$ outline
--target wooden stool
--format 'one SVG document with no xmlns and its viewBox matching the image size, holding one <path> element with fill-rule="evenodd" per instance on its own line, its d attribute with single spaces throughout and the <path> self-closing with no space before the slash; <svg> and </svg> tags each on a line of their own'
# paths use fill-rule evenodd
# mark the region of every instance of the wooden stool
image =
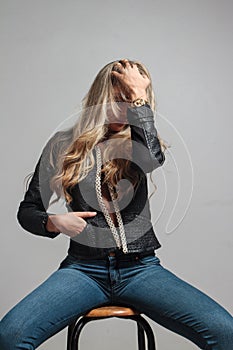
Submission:
<svg viewBox="0 0 233 350">
<path fill-rule="evenodd" d="M 147 336 L 147 340 L 148 350 L 156 350 L 155 344 L 155 340 L 153 332 L 149 324 L 140 314 L 140 313 L 133 309 L 128 307 L 114 306 L 104 306 L 102 307 L 94 308 L 83 316 L 79 317 L 72 323 L 68 326 L 67 345 L 67 350 L 78 350 L 79 340 L 80 335 L 81 331 L 85 324 L 91 321 L 95 320 L 108 318 L 112 317 L 116 317 L 126 319 L 131 319 L 137 322 L 138 350 L 145 350 L 145 335 Z"/>
</svg>

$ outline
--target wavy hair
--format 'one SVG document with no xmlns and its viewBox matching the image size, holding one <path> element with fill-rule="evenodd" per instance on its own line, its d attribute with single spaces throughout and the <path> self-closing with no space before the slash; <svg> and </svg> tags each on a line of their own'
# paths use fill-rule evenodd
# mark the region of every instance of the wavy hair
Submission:
<svg viewBox="0 0 233 350">
<path fill-rule="evenodd" d="M 105 141 L 102 158 L 108 160 L 103 165 L 101 171 L 104 176 L 103 183 L 110 181 L 115 190 L 119 181 L 123 178 L 128 179 L 135 189 L 140 180 L 139 172 L 131 167 L 131 153 L 132 149 L 130 125 L 126 124 L 120 131 L 114 133 L 109 130 L 108 123 L 108 109 L 110 108 L 114 115 L 117 115 L 119 108 L 118 102 L 129 102 L 127 92 L 122 89 L 118 81 L 111 73 L 113 70 L 117 70 L 116 63 L 120 61 L 113 61 L 104 66 L 97 74 L 89 90 L 82 100 L 80 116 L 74 125 L 67 130 L 57 132 L 49 142 L 49 146 L 48 163 L 53 175 L 50 180 L 50 188 L 57 194 L 57 198 L 52 201 L 50 205 L 56 202 L 63 196 L 69 205 L 72 200 L 72 195 L 71 191 L 74 186 L 85 178 L 96 162 L 93 155 L 93 150 L 96 145 Z M 151 82 L 146 91 L 151 109 L 155 112 L 157 107 L 150 74 L 145 65 L 138 61 L 133 60 L 129 60 L 129 64 L 136 64 L 140 73 L 147 76 Z M 157 134 L 163 152 L 169 147 L 159 135 Z M 114 86 L 119 86 L 120 95 L 117 99 L 114 93 Z M 116 149 L 121 153 L 121 159 L 114 156 Z M 157 188 L 153 181 L 150 172 L 150 179 L 156 190 Z M 114 140 L 114 142 L 108 142 L 108 140 Z"/>
</svg>

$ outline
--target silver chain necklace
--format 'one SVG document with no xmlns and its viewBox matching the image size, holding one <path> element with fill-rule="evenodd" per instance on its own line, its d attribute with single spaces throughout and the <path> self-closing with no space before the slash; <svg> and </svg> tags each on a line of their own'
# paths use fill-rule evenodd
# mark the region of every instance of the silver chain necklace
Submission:
<svg viewBox="0 0 233 350">
<path fill-rule="evenodd" d="M 116 242 L 117 247 L 120 248 L 122 247 L 123 252 L 126 253 L 128 252 L 126 237 L 124 227 L 117 200 L 114 191 L 112 184 L 108 181 L 107 182 L 108 187 L 111 197 L 116 215 L 119 228 L 120 234 L 119 234 L 109 213 L 103 201 L 101 189 L 101 151 L 98 145 L 96 145 L 97 167 L 96 177 L 95 181 L 95 185 L 97 196 L 98 201 L 102 211 L 109 226 L 114 238 Z"/>
</svg>

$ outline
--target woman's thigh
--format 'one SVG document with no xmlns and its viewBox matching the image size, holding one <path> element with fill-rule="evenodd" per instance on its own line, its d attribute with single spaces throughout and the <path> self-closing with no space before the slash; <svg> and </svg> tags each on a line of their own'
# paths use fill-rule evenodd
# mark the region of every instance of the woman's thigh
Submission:
<svg viewBox="0 0 233 350">
<path fill-rule="evenodd" d="M 53 273 L 39 286 L 26 296 L 9 311 L 3 318 L 0 323 L 0 350 L 27 349 L 34 349 L 47 339 L 64 328 L 73 321 L 77 317 L 95 306 L 104 304 L 109 301 L 106 294 L 95 280 L 78 270 L 77 265 L 70 264 L 66 261 L 61 263 L 60 267 Z"/>
<path fill-rule="evenodd" d="M 147 257 L 141 259 L 137 266 L 137 272 L 132 279 L 129 279 L 127 284 L 123 284 L 124 286 L 119 293 L 119 299 L 134 306 L 153 320 L 167 328 L 187 338 L 197 345 L 202 349 L 223 350 L 233 350 L 233 319 L 229 312 L 207 295 L 195 287 L 186 282 L 170 271 L 162 266 L 158 257 Z M 124 281 L 124 272 L 122 276 Z"/>
</svg>

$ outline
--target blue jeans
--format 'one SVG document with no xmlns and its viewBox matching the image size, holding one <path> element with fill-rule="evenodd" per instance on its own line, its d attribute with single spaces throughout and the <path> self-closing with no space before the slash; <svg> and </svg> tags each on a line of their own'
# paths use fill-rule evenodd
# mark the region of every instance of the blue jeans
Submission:
<svg viewBox="0 0 233 350">
<path fill-rule="evenodd" d="M 0 350 L 26 349 L 31 350 L 36 348 L 47 339 L 63 329 L 80 315 L 95 307 L 110 304 L 120 304 L 134 307 L 159 324 L 195 343 L 200 349 L 233 350 L 233 318 L 227 310 L 201 291 L 183 280 L 162 266 L 160 260 L 156 255 L 136 259 L 132 261 L 120 261 L 115 257 L 110 256 L 106 259 L 85 261 L 79 260 L 68 254 L 56 270 L 40 285 L 26 296 L 7 313 L 0 322 Z"/>
</svg>

